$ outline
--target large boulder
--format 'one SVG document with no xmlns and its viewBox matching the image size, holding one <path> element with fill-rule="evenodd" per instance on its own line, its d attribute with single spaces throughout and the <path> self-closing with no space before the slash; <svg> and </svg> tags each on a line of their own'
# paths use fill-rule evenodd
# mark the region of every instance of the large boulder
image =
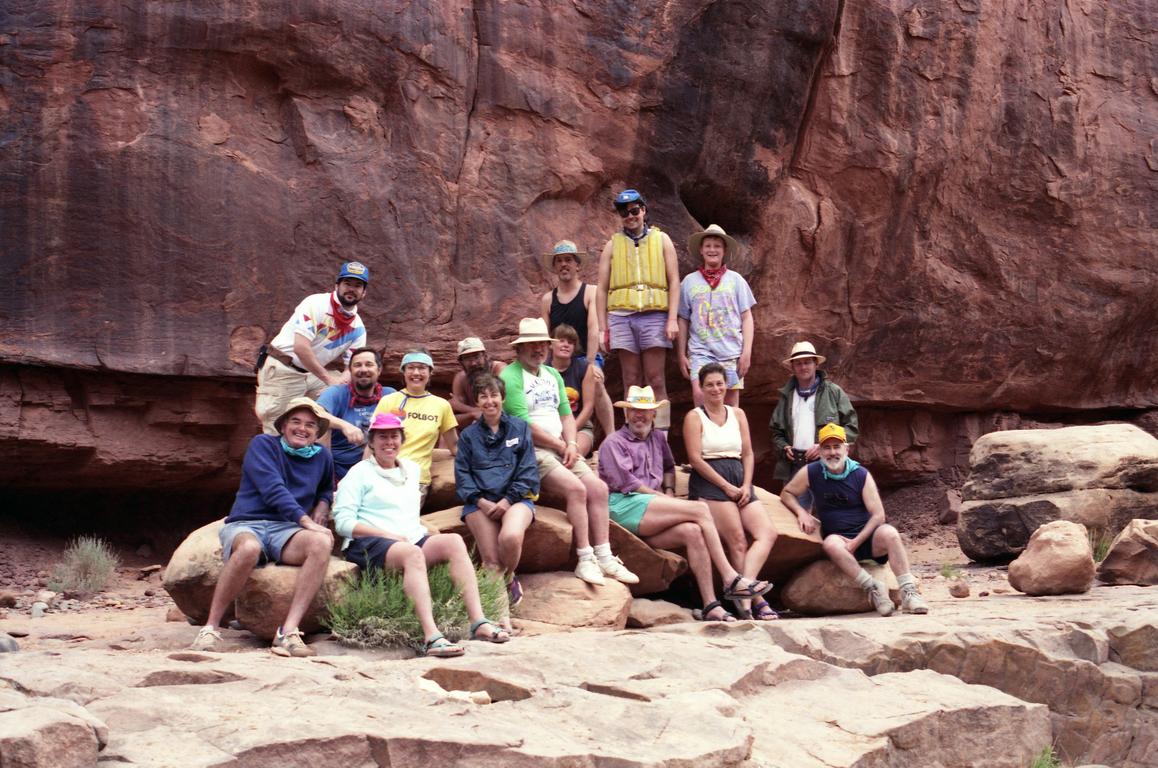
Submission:
<svg viewBox="0 0 1158 768">
<path fill-rule="evenodd" d="M 1072 427 L 1044 430 L 1013 430 L 990 433 L 979 438 L 970 453 L 971 475 L 963 490 L 964 499 L 957 523 L 959 545 L 968 557 L 980 561 L 1006 559 L 1020 552 L 1035 529 L 1051 520 L 1070 520 L 1112 537 L 1134 518 L 1158 518 L 1158 440 L 1131 424 L 1109 424 L 1092 427 Z"/>
<path fill-rule="evenodd" d="M 73 701 L 43 696 L 30 697 L 12 690 L 2 690 L 0 694 L 0 768 L 30 768 L 37 766 L 60 768 L 86 768 L 97 764 L 99 753 L 106 746 L 108 739 L 108 728 L 101 720 Z"/>
<path fill-rule="evenodd" d="M 524 592 L 524 600 L 512 611 L 513 617 L 551 625 L 578 628 L 625 629 L 632 601 L 631 593 L 626 586 L 610 579 L 603 587 L 592 586 L 582 581 L 569 572 L 529 574 L 520 577 Z"/>
<path fill-rule="evenodd" d="M 457 488 L 454 470 L 454 458 L 448 449 L 437 448 L 432 451 L 431 482 L 424 508 L 426 510 L 439 510 L 461 504 L 461 500 L 457 497 Z"/>
<path fill-rule="evenodd" d="M 1105 557 L 1098 567 L 1097 572 L 1098 579 L 1107 584 L 1136 584 L 1146 586 L 1158 584 L 1158 520 L 1135 519 L 1125 526 L 1112 543 Z"/>
<path fill-rule="evenodd" d="M 180 610 L 198 624 L 206 621 L 213 592 L 223 566 L 222 549 L 218 536 L 224 524 L 224 520 L 217 520 L 201 527 L 190 533 L 174 552 L 164 572 L 163 585 Z"/>
<path fill-rule="evenodd" d="M 813 616 L 870 612 L 874 610 L 866 592 L 829 560 L 824 559 L 809 564 L 788 579 L 780 593 L 781 600 L 786 608 L 798 613 Z M 887 565 L 872 563 L 861 563 L 873 578 L 884 582 L 895 604 L 900 602 L 900 592 L 895 576 Z"/>
<path fill-rule="evenodd" d="M 1026 594 L 1035 596 L 1084 593 L 1088 590 L 1094 575 L 1094 562 L 1086 527 L 1069 521 L 1057 520 L 1041 526 L 1031 536 L 1025 551 L 1009 565 L 1009 582 L 1012 587 Z"/>
<path fill-rule="evenodd" d="M 295 566 L 271 564 L 254 569 L 235 602 L 236 617 L 244 628 L 263 639 L 272 639 L 287 613 L 293 597 L 295 585 L 300 569 Z M 300 629 L 306 633 L 315 632 L 322 628 L 326 612 L 326 604 L 338 594 L 358 573 L 357 566 L 339 558 L 331 557 L 326 572 L 325 579 L 299 624 Z"/>
</svg>

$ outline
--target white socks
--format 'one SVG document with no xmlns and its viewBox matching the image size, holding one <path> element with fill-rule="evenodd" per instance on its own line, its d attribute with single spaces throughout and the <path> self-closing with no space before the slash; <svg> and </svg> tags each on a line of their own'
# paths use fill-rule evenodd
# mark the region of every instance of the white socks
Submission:
<svg viewBox="0 0 1158 768">
<path fill-rule="evenodd" d="M 609 543 L 602 543 L 604 544 L 595 545 L 592 550 L 595 558 L 600 562 L 604 562 L 613 559 L 612 551 Z"/>
<path fill-rule="evenodd" d="M 861 568 L 859 572 L 855 578 L 857 585 L 866 590 L 872 588 L 873 583 L 873 579 L 865 569 Z"/>
<path fill-rule="evenodd" d="M 591 546 L 586 547 L 578 547 L 576 551 L 579 561 L 588 560 L 592 560 L 596 559 L 595 550 Z"/>
</svg>

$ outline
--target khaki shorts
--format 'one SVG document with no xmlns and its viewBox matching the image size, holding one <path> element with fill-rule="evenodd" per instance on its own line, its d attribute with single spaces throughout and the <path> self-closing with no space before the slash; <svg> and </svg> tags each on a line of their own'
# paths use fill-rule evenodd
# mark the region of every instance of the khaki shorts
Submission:
<svg viewBox="0 0 1158 768">
<path fill-rule="evenodd" d="M 554 470 L 564 467 L 560 454 L 548 449 L 535 447 L 535 452 L 539 474 L 541 479 Z M 575 476 L 581 478 L 592 471 L 582 458 L 578 458 L 570 470 Z"/>
<path fill-rule="evenodd" d="M 257 386 L 254 410 L 266 434 L 277 435 L 274 423 L 291 400 L 296 397 L 308 396 L 315 400 L 327 385 L 311 373 L 302 373 L 287 366 L 271 357 L 267 359 L 257 378 Z"/>
</svg>

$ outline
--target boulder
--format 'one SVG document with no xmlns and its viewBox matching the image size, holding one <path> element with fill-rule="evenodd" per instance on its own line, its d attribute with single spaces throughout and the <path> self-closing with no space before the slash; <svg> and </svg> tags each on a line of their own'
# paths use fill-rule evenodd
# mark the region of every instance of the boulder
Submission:
<svg viewBox="0 0 1158 768">
<path fill-rule="evenodd" d="M 219 539 L 219 533 L 224 524 L 224 519 L 207 524 L 189 534 L 174 552 L 164 572 L 163 586 L 181 611 L 196 622 L 202 625 L 206 620 L 215 585 L 223 567 L 222 548 Z"/>
<path fill-rule="evenodd" d="M 1084 525 L 1089 529 L 1104 531 L 1113 536 L 1131 520 L 1137 518 L 1158 517 L 1158 493 L 1146 493 L 1128 489 L 1081 489 L 1054 493 L 999 499 L 964 501 L 958 520 L 957 531 L 959 545 L 964 553 L 978 562 L 1005 559 L 1022 551 L 1033 531 L 1043 524 L 1055 520 L 1067 520 Z"/>
<path fill-rule="evenodd" d="M 522 573 L 541 573 L 574 569 L 577 561 L 571 527 L 564 512 L 554 508 L 536 504 L 536 521 L 527 530 L 518 571 Z M 683 557 L 671 552 L 653 548 L 615 523 L 610 524 L 610 541 L 614 553 L 622 559 L 627 567 L 640 577 L 640 583 L 632 586 L 632 593 L 642 595 L 663 591 L 688 568 Z M 423 523 L 428 527 L 443 532 L 458 532 L 472 545 L 473 539 L 465 523 L 460 520 L 461 506 L 422 516 Z"/>
<path fill-rule="evenodd" d="M 1158 584 L 1158 520 L 1135 519 L 1125 526 L 1111 544 L 1106 556 L 1097 568 L 1097 578 L 1106 584 L 1134 584 L 1149 586 Z"/>
<path fill-rule="evenodd" d="M 94 724 L 95 718 L 78 716 L 77 712 L 38 703 L 31 703 L 27 706 L 0 711 L 0 765 L 4 768 L 21 768 L 39 766 L 58 768 L 87 768 L 96 764 L 104 742 Z M 76 710 L 82 709 L 71 702 L 59 702 Z"/>
<path fill-rule="evenodd" d="M 568 572 L 530 574 L 520 577 L 524 592 L 524 600 L 512 611 L 517 618 L 548 624 L 577 628 L 625 629 L 632 601 L 631 593 L 625 585 L 609 580 L 601 587 L 589 585 Z"/>
<path fill-rule="evenodd" d="M 801 614 L 815 616 L 869 612 L 874 610 L 866 592 L 829 560 L 824 559 L 809 564 L 788 579 L 780 594 L 781 600 L 786 608 Z M 895 576 L 887 565 L 872 563 L 862 563 L 862 567 L 874 578 L 885 584 L 894 603 L 900 603 L 900 592 Z"/>
<path fill-rule="evenodd" d="M 1079 426 L 1039 430 L 1012 430 L 993 432 L 979 437 L 970 451 L 970 479 L 963 487 L 963 498 L 967 501 L 1047 494 L 1087 488 L 1132 489 L 1145 492 L 1158 492 L 1158 440 L 1133 424 L 1115 423 L 1095 426 Z"/>
<path fill-rule="evenodd" d="M 457 488 L 454 470 L 454 458 L 448 449 L 436 448 L 432 451 L 431 482 L 424 508 L 426 510 L 439 510 L 462 504 L 457 495 Z"/>
<path fill-rule="evenodd" d="M 626 626 L 634 628 L 643 628 L 688 622 L 694 620 L 691 610 L 667 601 L 642 598 L 636 598 L 632 600 Z"/>
<path fill-rule="evenodd" d="M 264 639 L 272 639 L 289 609 L 299 571 L 299 567 L 272 564 L 254 569 L 234 604 L 237 618 L 245 629 Z M 327 602 L 338 595 L 340 590 L 359 573 L 356 565 L 331 556 L 323 585 L 314 598 L 300 623 L 301 630 L 307 633 L 319 631 L 325 616 Z"/>
<path fill-rule="evenodd" d="M 1059 520 L 1041 526 L 1031 536 L 1025 551 L 1009 565 L 1009 583 L 1015 589 L 1032 596 L 1085 593 L 1088 589 L 1094 576 L 1094 562 L 1086 528 L 1080 524 Z"/>
</svg>

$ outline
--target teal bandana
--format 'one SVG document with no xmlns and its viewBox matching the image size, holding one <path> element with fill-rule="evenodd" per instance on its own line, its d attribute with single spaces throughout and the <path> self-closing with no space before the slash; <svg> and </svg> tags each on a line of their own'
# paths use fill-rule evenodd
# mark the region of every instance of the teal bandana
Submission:
<svg viewBox="0 0 1158 768">
<path fill-rule="evenodd" d="M 839 474 L 833 474 L 829 472 L 823 462 L 821 464 L 824 478 L 828 480 L 843 480 L 852 472 L 861 466 L 858 462 L 850 458 L 846 458 L 846 467 L 843 473 Z"/>
<path fill-rule="evenodd" d="M 301 448 L 292 448 L 287 442 L 283 436 L 279 441 L 283 450 L 288 455 L 306 459 L 314 457 L 317 453 L 321 451 L 322 446 L 315 443 Z"/>
</svg>

